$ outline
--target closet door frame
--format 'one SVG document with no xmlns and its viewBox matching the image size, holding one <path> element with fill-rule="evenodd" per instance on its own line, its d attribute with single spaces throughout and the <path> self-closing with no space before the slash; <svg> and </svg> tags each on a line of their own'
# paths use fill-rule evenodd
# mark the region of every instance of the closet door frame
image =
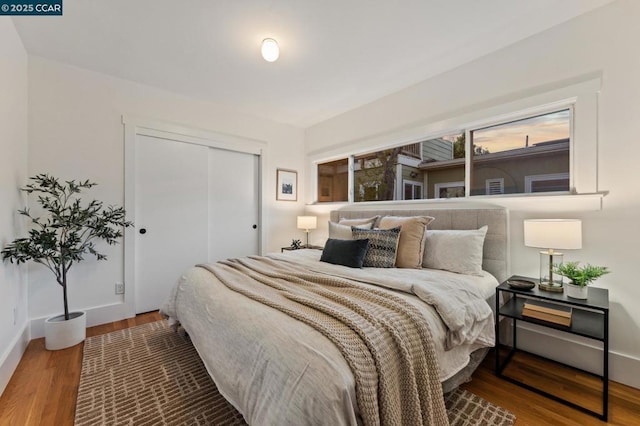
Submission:
<svg viewBox="0 0 640 426">
<path fill-rule="evenodd" d="M 262 194 L 266 191 L 263 172 L 266 161 L 265 155 L 267 143 L 263 141 L 188 127 L 177 124 L 130 115 L 122 115 L 122 121 L 124 128 L 124 204 L 127 220 L 136 223 L 136 217 L 135 180 L 136 176 L 135 163 L 135 148 L 136 138 L 140 135 L 148 136 L 209 147 L 256 155 L 258 159 L 259 192 L 258 201 L 258 223 L 259 229 L 258 246 L 262 254 L 265 250 L 265 231 L 263 211 Z M 123 245 L 124 251 L 124 303 L 127 317 L 135 317 L 135 280 L 136 274 L 135 255 L 136 227 L 125 228 Z"/>
</svg>

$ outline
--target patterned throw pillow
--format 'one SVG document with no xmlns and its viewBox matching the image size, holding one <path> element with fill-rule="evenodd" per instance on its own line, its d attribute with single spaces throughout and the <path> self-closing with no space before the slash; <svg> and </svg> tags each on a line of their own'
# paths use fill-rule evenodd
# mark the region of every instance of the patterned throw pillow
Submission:
<svg viewBox="0 0 640 426">
<path fill-rule="evenodd" d="M 370 230 L 366 230 L 355 227 L 352 227 L 352 231 L 353 239 L 368 239 L 369 241 L 367 252 L 364 259 L 363 266 L 367 267 L 390 268 L 395 267 L 397 249 L 401 227 L 384 230 L 376 229 Z"/>
</svg>

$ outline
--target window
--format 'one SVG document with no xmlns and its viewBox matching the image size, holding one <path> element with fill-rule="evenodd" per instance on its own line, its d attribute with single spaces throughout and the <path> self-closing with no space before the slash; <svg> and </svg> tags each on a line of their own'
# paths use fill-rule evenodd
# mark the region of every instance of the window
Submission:
<svg viewBox="0 0 640 426">
<path fill-rule="evenodd" d="M 422 178 L 428 189 L 424 197 L 428 199 L 440 198 L 465 197 L 464 183 L 465 179 L 465 132 L 456 132 L 441 137 L 429 139 L 422 142 L 423 159 L 418 167 L 422 174 Z"/>
<path fill-rule="evenodd" d="M 340 160 L 318 164 L 318 191 L 317 193 L 319 202 L 331 202 L 348 201 L 348 159 L 345 158 Z"/>
<path fill-rule="evenodd" d="M 461 182 L 453 182 L 439 183 L 434 185 L 434 190 L 435 198 L 452 198 L 465 197 L 465 184 L 462 180 Z"/>
<path fill-rule="evenodd" d="M 529 193 L 540 192 L 563 191 L 569 191 L 569 173 L 558 173 L 556 174 L 552 174 L 528 176 L 525 177 L 525 192 Z"/>
<path fill-rule="evenodd" d="M 418 143 L 409 145 L 400 146 L 354 157 L 354 202 L 394 200 L 401 199 L 404 194 L 403 189 L 403 179 L 398 179 L 398 176 L 402 176 L 406 173 L 410 176 L 418 177 L 414 167 L 419 164 L 421 155 Z"/>
<path fill-rule="evenodd" d="M 393 192 L 395 181 L 395 166 L 400 148 L 391 149 L 354 157 L 354 202 L 369 201 L 394 200 Z"/>
<path fill-rule="evenodd" d="M 571 114 L 569 109 L 561 110 L 482 128 L 471 130 L 471 174 L 470 178 L 471 195 L 515 194 L 519 193 L 565 191 L 569 191 L 569 168 L 570 124 Z"/>
<path fill-rule="evenodd" d="M 395 147 L 354 157 L 354 202 L 371 201 L 396 200 L 401 199 L 408 200 L 441 197 L 434 189 L 424 192 L 424 188 L 434 188 L 435 184 L 456 181 L 465 181 L 465 136 L 463 132 L 457 132 L 437 138 L 429 139 L 407 145 Z M 457 194 L 459 190 L 451 190 Z"/>
<path fill-rule="evenodd" d="M 419 182 L 407 180 L 404 180 L 403 182 L 404 191 L 404 195 L 403 199 L 406 200 L 422 199 L 423 188 L 423 184 Z"/>
<path fill-rule="evenodd" d="M 432 137 L 409 144 L 357 155 L 341 160 L 318 164 L 318 201 L 348 201 L 350 188 L 354 202 L 397 200 L 433 199 L 543 192 L 569 192 L 571 183 L 570 160 L 572 117 L 572 107 L 560 103 L 553 109 L 536 113 L 531 110 L 522 119 L 514 114 L 510 120 L 475 122 L 465 131 L 452 131 L 438 137 Z M 351 173 L 348 168 L 351 160 L 353 165 Z M 352 182 L 352 188 L 347 187 Z"/>
</svg>

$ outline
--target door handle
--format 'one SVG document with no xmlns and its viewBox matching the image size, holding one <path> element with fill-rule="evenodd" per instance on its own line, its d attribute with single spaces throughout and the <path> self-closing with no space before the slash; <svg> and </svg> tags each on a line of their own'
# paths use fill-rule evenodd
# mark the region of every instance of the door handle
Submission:
<svg viewBox="0 0 640 426">
<path fill-rule="evenodd" d="M 147 231 L 146 228 L 141 228 L 139 231 L 140 234 L 146 234 Z"/>
</svg>

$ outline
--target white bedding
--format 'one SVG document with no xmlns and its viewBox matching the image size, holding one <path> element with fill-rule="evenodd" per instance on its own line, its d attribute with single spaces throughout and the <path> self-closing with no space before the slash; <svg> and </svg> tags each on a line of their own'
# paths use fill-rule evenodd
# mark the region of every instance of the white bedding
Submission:
<svg viewBox="0 0 640 426">
<path fill-rule="evenodd" d="M 163 310 L 165 314 L 180 322 L 189 334 L 205 365 L 223 395 L 242 413 L 249 424 L 358 424 L 358 415 L 353 374 L 338 349 L 324 336 L 313 328 L 271 308 L 230 290 L 209 272 L 201 268 L 192 268 L 183 275 Z M 317 250 L 299 250 L 269 256 L 275 259 L 302 265 L 313 271 L 349 278 L 371 285 L 380 285 L 390 289 L 415 306 L 430 325 L 440 366 L 439 376 L 443 382 L 468 364 L 470 353 L 479 348 L 493 346 L 494 338 L 493 313 L 485 300 L 494 293 L 497 282 L 489 273 L 481 277 L 462 275 L 444 271 L 430 270 L 364 268 L 355 269 L 319 262 L 321 252 Z M 423 301 L 434 299 L 433 290 L 438 293 L 438 310 Z"/>
<path fill-rule="evenodd" d="M 485 302 L 495 295 L 495 289 L 499 284 L 494 276 L 483 270 L 482 276 L 464 275 L 441 270 L 425 269 L 383 268 L 370 268 L 356 269 L 319 262 L 321 250 L 297 250 L 269 256 L 304 265 L 311 270 L 348 278 L 368 283 L 374 283 L 392 290 L 399 290 L 398 294 L 418 308 L 425 316 L 431 325 L 434 336 L 448 336 L 452 339 L 442 338 L 436 340 L 436 347 L 440 364 L 440 377 L 442 382 L 452 376 L 469 363 L 469 356 L 475 349 L 494 346 L 494 318 L 491 310 L 493 306 Z M 450 336 L 447 327 L 432 307 L 423 303 L 419 296 L 430 299 L 421 289 L 430 285 L 437 285 L 445 289 L 449 287 L 454 291 L 451 297 L 458 297 L 468 310 L 468 300 L 475 300 L 476 315 L 486 319 L 479 322 L 468 319 L 474 324 L 466 324 L 471 330 L 464 336 Z M 465 316 L 452 313 L 453 316 L 461 319 Z M 416 294 L 418 298 L 412 297 L 407 293 Z M 461 328 L 465 324 L 456 324 Z"/>
</svg>

